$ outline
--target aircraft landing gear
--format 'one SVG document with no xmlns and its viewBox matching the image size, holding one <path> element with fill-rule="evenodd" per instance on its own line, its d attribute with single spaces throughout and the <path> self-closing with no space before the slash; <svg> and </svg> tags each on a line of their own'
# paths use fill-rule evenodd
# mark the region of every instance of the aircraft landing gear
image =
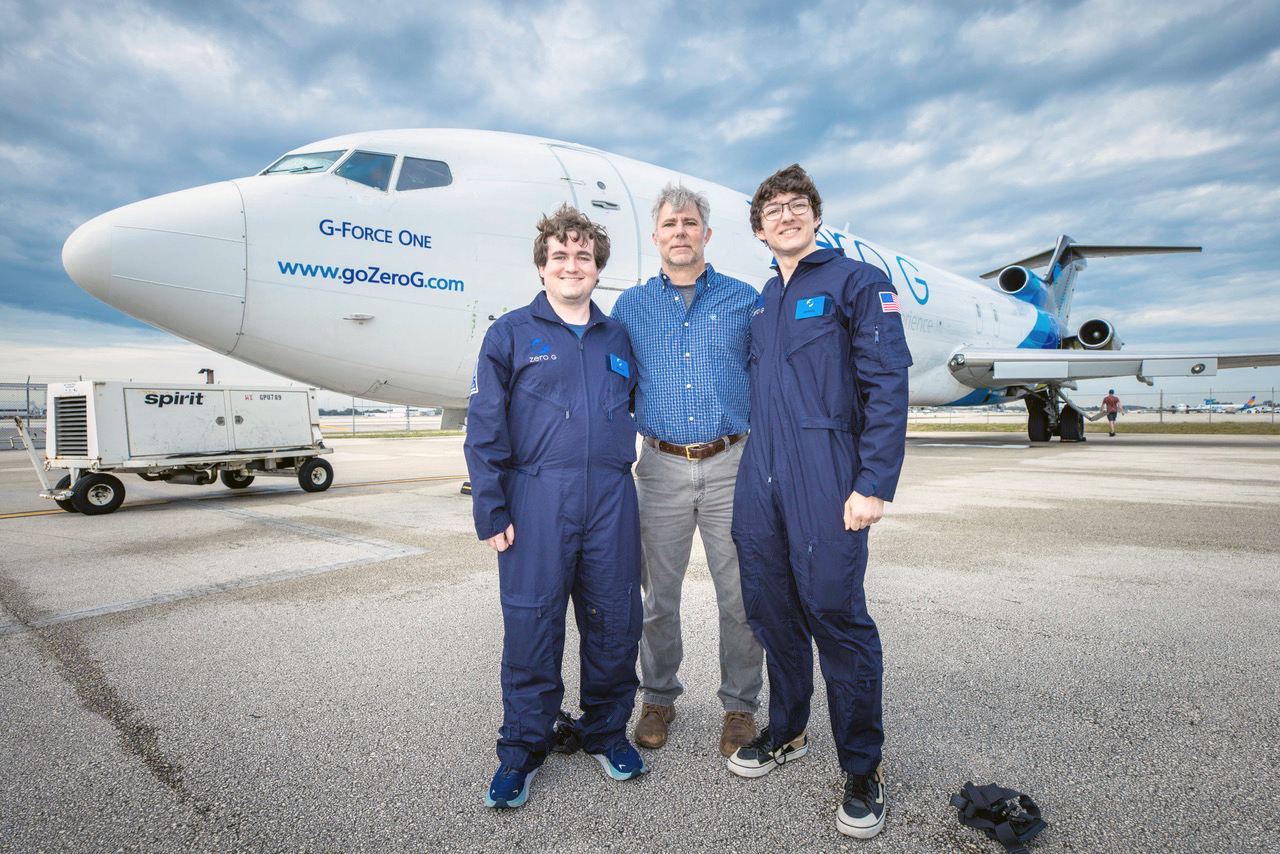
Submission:
<svg viewBox="0 0 1280 854">
<path fill-rule="evenodd" d="M 1028 435 L 1031 442 L 1047 442 L 1053 436 L 1058 436 L 1062 442 L 1082 442 L 1086 440 L 1083 414 L 1072 405 L 1057 387 L 1050 387 L 1049 391 L 1043 391 L 1027 394 L 1023 399 L 1028 409 Z"/>
<path fill-rule="evenodd" d="M 1046 408 L 1044 400 L 1036 396 L 1028 396 L 1025 400 L 1028 412 L 1028 435 L 1031 442 L 1045 442 L 1049 441 L 1051 434 L 1049 415 Z"/>
<path fill-rule="evenodd" d="M 1064 407 L 1059 419 L 1059 434 L 1062 442 L 1080 442 L 1085 441 L 1084 430 L 1084 419 L 1081 413 L 1073 407 Z"/>
</svg>

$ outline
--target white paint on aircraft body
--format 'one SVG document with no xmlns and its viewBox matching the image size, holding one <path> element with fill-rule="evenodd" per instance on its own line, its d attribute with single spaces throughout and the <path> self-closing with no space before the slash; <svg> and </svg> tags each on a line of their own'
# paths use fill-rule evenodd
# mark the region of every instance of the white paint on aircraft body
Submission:
<svg viewBox="0 0 1280 854">
<path fill-rule="evenodd" d="M 650 239 L 652 199 L 672 179 L 707 194 L 712 210 L 707 258 L 721 272 L 761 288 L 771 275 L 769 252 L 749 229 L 749 196 L 704 180 L 591 148 L 528 136 L 467 130 L 401 130 L 353 134 L 315 142 L 290 152 L 375 152 L 398 156 L 386 191 L 340 177 L 334 168 L 302 174 L 266 174 L 208 185 L 128 205 L 89 221 L 69 238 L 62 254 L 68 272 L 85 290 L 134 317 L 216 351 L 304 383 L 391 403 L 465 408 L 478 348 L 491 319 L 529 302 L 541 286 L 531 260 L 536 219 L 567 201 L 609 230 L 613 251 L 594 298 L 607 313 L 619 292 L 658 273 L 659 259 Z M 1022 346 L 1057 347 L 1060 334 L 1056 319 L 1026 302 L 844 232 L 823 227 L 818 240 L 884 269 L 896 287 L 914 363 L 910 377 L 911 405 L 982 403 L 1004 395 L 959 382 L 947 363 L 960 348 L 1003 350 Z M 453 180 L 446 186 L 400 191 L 394 188 L 405 156 L 447 163 Z"/>
</svg>

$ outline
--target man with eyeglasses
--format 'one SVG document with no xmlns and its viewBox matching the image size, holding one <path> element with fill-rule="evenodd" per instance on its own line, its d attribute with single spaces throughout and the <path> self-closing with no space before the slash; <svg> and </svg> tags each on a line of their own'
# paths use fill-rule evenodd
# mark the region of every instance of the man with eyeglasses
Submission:
<svg viewBox="0 0 1280 854">
<path fill-rule="evenodd" d="M 845 258 L 841 250 L 817 247 L 822 204 L 816 186 L 797 164 L 766 178 L 753 196 L 751 227 L 775 254 L 777 275 L 766 284 L 752 318 L 749 366 L 752 432 L 737 479 L 733 526 L 747 616 L 765 651 L 770 690 L 768 727 L 728 759 L 729 770 L 742 777 L 759 777 L 807 753 L 807 728 L 813 684 L 812 642 L 817 642 L 838 758 L 845 775 L 844 795 L 835 817 L 839 833 L 869 839 L 882 830 L 885 812 L 881 694 L 882 654 L 878 631 L 867 610 L 863 587 L 869 526 L 883 518 L 884 502 L 893 499 L 904 455 L 909 357 L 896 290 L 879 268 Z"/>
<path fill-rule="evenodd" d="M 653 203 L 654 239 L 662 264 L 658 276 L 621 294 L 612 315 L 628 328 L 637 367 L 636 422 L 645 442 L 635 468 L 643 552 L 644 626 L 639 655 L 644 702 L 633 736 L 638 746 L 656 750 L 665 744 L 683 686 L 677 675 L 683 654 L 680 615 L 682 585 L 688 566 L 695 527 L 700 532 L 717 598 L 719 617 L 720 701 L 724 710 L 718 749 L 725 757 L 756 736 L 754 718 L 762 685 L 762 650 L 746 620 L 736 553 L 731 534 L 734 486 L 748 427 L 747 339 L 750 319 L 758 294 L 747 284 L 717 272 L 705 259 L 705 246 L 711 237 L 707 197 L 680 185 L 667 184 Z"/>
</svg>

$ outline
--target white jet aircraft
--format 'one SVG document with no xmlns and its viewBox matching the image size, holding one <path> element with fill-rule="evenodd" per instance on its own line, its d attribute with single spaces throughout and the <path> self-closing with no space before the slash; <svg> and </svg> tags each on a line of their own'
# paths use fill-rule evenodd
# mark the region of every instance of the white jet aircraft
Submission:
<svg viewBox="0 0 1280 854">
<path fill-rule="evenodd" d="M 534 226 L 539 217 L 567 201 L 608 228 L 613 250 L 595 297 L 607 313 L 618 293 L 657 272 L 660 262 L 649 238 L 651 202 L 664 183 L 675 180 L 709 195 L 714 233 L 710 256 L 717 269 L 761 288 L 770 275 L 770 254 L 748 227 L 749 196 L 694 177 L 579 145 L 520 135 L 468 130 L 399 130 L 350 134 L 299 147 L 256 175 L 159 196 L 105 213 L 76 229 L 63 248 L 63 265 L 78 286 L 127 314 L 213 350 L 304 383 L 388 403 L 443 406 L 445 428 L 461 426 L 482 335 L 497 316 L 529 302 L 541 286 L 531 261 Z M 914 364 L 910 375 L 911 405 L 971 405 L 1026 400 L 1032 441 L 1083 439 L 1083 415 L 1063 394 L 1077 379 L 1116 376 L 1213 376 L 1219 368 L 1280 365 L 1280 353 L 1238 355 L 1125 353 L 1113 327 L 1104 319 L 1087 319 L 1073 335 L 1067 327 L 1074 284 L 1088 257 L 1200 250 L 1186 247 L 1083 246 L 1062 235 L 1051 249 L 990 273 L 999 287 L 981 285 L 837 229 L 823 227 L 818 241 L 882 268 L 897 287 Z"/>
</svg>

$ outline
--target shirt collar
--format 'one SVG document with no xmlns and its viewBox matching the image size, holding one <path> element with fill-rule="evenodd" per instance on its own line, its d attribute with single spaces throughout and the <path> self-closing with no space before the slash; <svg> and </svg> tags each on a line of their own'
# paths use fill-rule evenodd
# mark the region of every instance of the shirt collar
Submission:
<svg viewBox="0 0 1280 854">
<path fill-rule="evenodd" d="M 802 265 L 813 265 L 815 266 L 827 263 L 838 258 L 846 257 L 843 248 L 819 248 L 799 261 L 797 266 Z M 770 267 L 780 273 L 779 267 L 776 261 Z"/>
<path fill-rule="evenodd" d="M 551 307 L 544 289 L 538 293 L 532 304 L 532 313 L 537 317 L 554 323 L 567 325 Z M 586 326 L 592 326 L 603 321 L 607 318 L 592 299 L 590 305 L 590 317 Z"/>
<path fill-rule="evenodd" d="M 696 286 L 700 283 L 706 287 L 711 287 L 712 283 L 712 278 L 715 272 L 711 264 L 707 262 L 703 273 L 695 281 L 694 285 Z M 660 268 L 657 277 L 662 286 L 678 287 L 673 284 L 665 271 Z"/>
</svg>

